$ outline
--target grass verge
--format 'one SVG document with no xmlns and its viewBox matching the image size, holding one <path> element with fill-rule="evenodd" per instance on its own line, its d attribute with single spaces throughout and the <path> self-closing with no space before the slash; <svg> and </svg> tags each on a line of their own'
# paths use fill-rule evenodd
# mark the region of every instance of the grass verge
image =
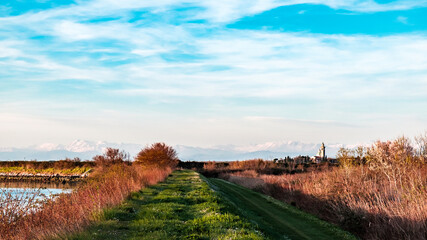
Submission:
<svg viewBox="0 0 427 240">
<path fill-rule="evenodd" d="M 355 237 L 333 225 L 321 220 L 290 205 L 284 203 L 262 194 L 253 191 L 238 185 L 219 179 L 212 179 L 208 179 L 209 185 L 235 205 L 240 211 L 243 216 L 249 219 L 258 226 L 266 235 L 272 239 L 310 239 L 323 240 L 344 239 L 356 239 Z"/>
<path fill-rule="evenodd" d="M 105 210 L 98 221 L 82 232 L 71 236 L 67 239 L 81 240 L 86 239 L 168 239 L 266 239 L 252 224 L 232 212 L 237 211 L 211 189 L 200 177 L 196 172 L 188 171 L 176 171 L 164 182 L 131 194 L 128 200 L 118 207 Z"/>
</svg>

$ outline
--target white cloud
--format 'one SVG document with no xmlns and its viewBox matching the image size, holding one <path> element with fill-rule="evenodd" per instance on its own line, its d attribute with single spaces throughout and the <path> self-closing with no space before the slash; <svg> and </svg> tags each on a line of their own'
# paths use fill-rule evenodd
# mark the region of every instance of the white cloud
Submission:
<svg viewBox="0 0 427 240">
<path fill-rule="evenodd" d="M 279 6 L 300 3 L 317 3 L 336 8 L 360 11 L 384 11 L 425 5 L 426 1 L 398 1 L 383 5 L 370 1 L 254 1 L 250 3 L 242 1 L 81 1 L 77 6 L 65 7 L 12 17 L 0 18 L 0 34 L 5 40 L 0 41 L 0 74 L 3 80 L 14 83 L 18 91 L 0 90 L 0 95 L 5 101 L 0 104 L 13 114 L 2 111 L 0 134 L 12 135 L 19 131 L 14 143 L 25 137 L 25 131 L 34 136 L 33 141 L 60 141 L 61 137 L 49 131 L 63 132 L 67 139 L 83 137 L 91 139 L 101 136 L 110 139 L 120 136 L 130 139 L 145 140 L 154 138 L 200 142 L 205 145 L 223 142 L 248 143 L 258 138 L 260 142 L 280 139 L 280 135 L 287 134 L 289 138 L 309 141 L 312 134 L 317 134 L 315 141 L 327 138 L 347 142 L 361 137 L 368 140 L 376 134 L 382 136 L 406 130 L 412 132 L 425 125 L 426 114 L 412 110 L 425 108 L 425 90 L 427 86 L 427 39 L 424 33 L 404 34 L 391 36 L 331 35 L 223 29 L 220 25 Z M 70 79 L 100 83 L 91 89 L 96 96 L 88 99 L 84 91 L 66 99 L 59 98 L 47 99 L 58 104 L 53 110 L 37 101 L 30 101 L 13 110 L 17 97 L 37 98 L 45 94 L 44 89 L 33 89 L 38 82 L 59 81 Z M 129 24 L 129 10 L 143 8 L 152 12 L 167 12 L 173 6 L 200 6 L 195 15 L 185 17 L 208 20 L 210 24 L 184 24 L 174 25 L 166 20 L 155 24 L 148 19 Z M 173 123 L 161 122 L 169 128 L 157 133 L 154 129 L 159 124 L 155 117 L 175 119 L 179 114 L 182 118 Z M 116 16 L 117 20 L 91 24 L 90 19 Z M 63 114 L 57 111 L 69 108 L 68 101 L 74 101 L 73 114 Z M 395 120 L 387 126 L 378 124 L 378 116 Z M 131 96 L 123 107 L 114 100 Z M 32 38 L 39 35 L 48 37 L 46 41 L 37 41 Z M 404 114 L 410 119 L 403 130 L 402 124 Z M 246 118 L 246 116 L 261 116 L 261 122 Z M 147 138 L 135 137 L 132 127 Z M 129 117 L 131 111 L 141 112 L 141 116 Z M 69 123 L 79 119 L 84 127 Z M 399 107 L 392 102 L 401 99 Z M 176 114 L 178 106 L 182 108 L 182 113 Z M 104 112 L 112 107 L 114 113 Z M 193 129 L 190 134 L 182 129 Z M 327 126 L 320 130 L 319 123 Z M 365 127 L 363 131 L 358 128 L 359 124 Z M 45 115 L 58 117 L 53 120 Z M 301 134 L 294 129 L 303 129 Z M 313 118 L 320 122 L 309 122 Z M 4 139 L 0 144 L 8 144 Z"/>
<path fill-rule="evenodd" d="M 81 24 L 70 21 L 61 21 L 61 22 L 55 25 L 54 29 L 57 34 L 61 37 L 66 40 L 87 40 L 102 36 L 99 32 L 99 29 L 93 29 L 88 26 L 85 24 Z M 111 33 L 110 36 L 112 36 Z"/>
<path fill-rule="evenodd" d="M 88 19 L 101 16 L 114 16 L 127 17 L 130 10 L 145 9 L 155 13 L 167 12 L 180 7 L 198 7 L 198 10 L 191 13 L 196 14 L 187 18 L 192 19 L 206 19 L 215 23 L 225 23 L 232 22 L 243 17 L 257 14 L 281 6 L 288 6 L 298 4 L 314 4 L 325 5 L 337 9 L 341 9 L 362 12 L 395 11 L 427 6 L 427 0 L 403 0 L 395 1 L 385 4 L 379 4 L 372 0 L 253 0 L 249 1 L 245 0 L 219 0 L 215 1 L 209 0 L 181 0 L 175 1 L 171 0 L 149 1 L 127 0 L 118 1 L 110 0 L 95 0 L 93 1 L 80 1 L 77 5 L 73 5 L 46 10 L 39 12 L 26 14 L 22 16 L 4 18 L 0 18 L 0 22 L 6 22 L 11 21 L 16 23 L 25 22 L 30 22 L 34 23 L 59 18 L 71 18 Z M 73 28 L 77 29 L 78 25 Z"/>
</svg>

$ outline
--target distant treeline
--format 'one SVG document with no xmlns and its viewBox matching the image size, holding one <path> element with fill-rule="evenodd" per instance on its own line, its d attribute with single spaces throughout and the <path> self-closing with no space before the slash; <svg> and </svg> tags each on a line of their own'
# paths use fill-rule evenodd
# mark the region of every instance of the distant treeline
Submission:
<svg viewBox="0 0 427 240">
<path fill-rule="evenodd" d="M 179 161 L 178 167 L 185 169 L 190 169 L 195 170 L 199 172 L 208 177 L 218 177 L 219 174 L 228 173 L 236 173 L 248 170 L 253 170 L 259 174 L 264 174 L 279 175 L 287 173 L 290 174 L 315 171 L 321 171 L 332 168 L 338 165 L 328 162 L 323 162 L 318 164 L 310 162 L 301 163 L 291 162 L 281 162 L 259 159 L 252 159 L 252 160 L 225 162 L 206 161 L 208 162 L 185 161 L 187 162 Z"/>
</svg>

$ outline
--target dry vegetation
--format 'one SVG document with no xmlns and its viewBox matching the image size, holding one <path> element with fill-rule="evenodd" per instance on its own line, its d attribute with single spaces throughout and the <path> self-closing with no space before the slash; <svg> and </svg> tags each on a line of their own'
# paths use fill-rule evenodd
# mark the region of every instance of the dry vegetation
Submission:
<svg viewBox="0 0 427 240">
<path fill-rule="evenodd" d="M 285 163 L 276 163 L 272 161 L 260 159 L 253 159 L 244 161 L 222 162 L 209 161 L 204 163 L 196 164 L 193 162 L 180 162 L 179 167 L 196 170 L 200 172 L 204 175 L 208 177 L 217 177 L 220 175 L 224 175 L 224 173 L 232 174 L 234 173 L 238 174 L 249 170 L 255 173 L 260 174 L 274 175 L 291 174 L 309 172 L 315 172 L 328 170 L 338 166 L 339 165 L 327 162 L 323 162 L 319 164 L 306 162 L 306 163 L 298 161 L 298 156 L 289 162 Z"/>
<path fill-rule="evenodd" d="M 141 150 L 135 159 L 135 163 L 139 165 L 144 168 L 161 168 L 168 167 L 172 168 L 176 167 L 179 161 L 176 151 L 172 147 L 168 146 L 164 143 L 155 143 L 150 146 L 148 146 Z"/>
<path fill-rule="evenodd" d="M 84 173 L 89 170 L 95 166 L 95 162 L 91 161 L 81 161 L 78 157 L 73 159 L 68 159 L 57 161 L 4 161 L 0 162 L 0 173 L 9 174 L 58 174 L 67 176 L 68 175 L 78 175 Z"/>
<path fill-rule="evenodd" d="M 167 166 L 162 167 L 144 168 L 140 165 L 136 164 L 131 164 L 127 159 L 127 155 L 116 149 L 108 149 L 104 155 L 93 157 L 97 165 L 96 170 L 89 180 L 76 190 L 69 194 L 63 194 L 52 200 L 47 201 L 35 211 L 34 205 L 30 205 L 34 202 L 35 195 L 22 196 L 14 197 L 9 194 L 3 194 L 0 207 L 0 239 L 45 239 L 53 237 L 62 237 L 71 232 L 81 230 L 99 217 L 103 209 L 119 204 L 128 197 L 130 193 L 163 180 L 171 173 L 172 169 Z M 27 204 L 21 204 L 27 202 Z"/>
<path fill-rule="evenodd" d="M 338 155 L 341 166 L 323 171 L 313 171 L 308 173 L 276 175 L 266 174 L 261 174 L 253 169 L 241 172 L 231 173 L 224 173 L 220 177 L 233 182 L 262 192 L 296 206 L 321 218 L 337 224 L 364 239 L 426 239 L 427 225 L 427 191 L 426 187 L 427 177 L 427 136 L 422 136 L 416 139 L 416 145 L 412 144 L 407 138 L 402 137 L 392 141 L 383 142 L 379 141 L 367 148 L 359 148 L 355 150 L 341 149 Z"/>
</svg>

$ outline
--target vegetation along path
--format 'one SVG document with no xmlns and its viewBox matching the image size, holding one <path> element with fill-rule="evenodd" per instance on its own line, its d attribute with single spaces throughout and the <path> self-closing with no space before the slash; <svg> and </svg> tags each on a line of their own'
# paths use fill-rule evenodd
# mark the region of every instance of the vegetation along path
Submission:
<svg viewBox="0 0 427 240">
<path fill-rule="evenodd" d="M 355 237 L 333 225 L 318 219 L 313 216 L 301 211 L 294 207 L 262 194 L 253 191 L 238 185 L 219 179 L 207 179 L 209 185 L 232 203 L 239 209 L 241 214 L 254 223 L 256 223 L 265 234 L 272 239 L 314 239 L 318 240 L 347 239 L 356 239 Z"/>
<path fill-rule="evenodd" d="M 166 181 L 132 194 L 130 198 L 118 207 L 104 211 L 100 219 L 83 232 L 64 238 L 71 239 L 103 239 L 151 239 L 233 239 L 266 239 L 260 232 L 256 230 L 255 225 L 237 215 L 237 210 L 215 192 L 211 190 L 205 181 L 196 173 L 192 171 L 175 171 Z"/>
</svg>

